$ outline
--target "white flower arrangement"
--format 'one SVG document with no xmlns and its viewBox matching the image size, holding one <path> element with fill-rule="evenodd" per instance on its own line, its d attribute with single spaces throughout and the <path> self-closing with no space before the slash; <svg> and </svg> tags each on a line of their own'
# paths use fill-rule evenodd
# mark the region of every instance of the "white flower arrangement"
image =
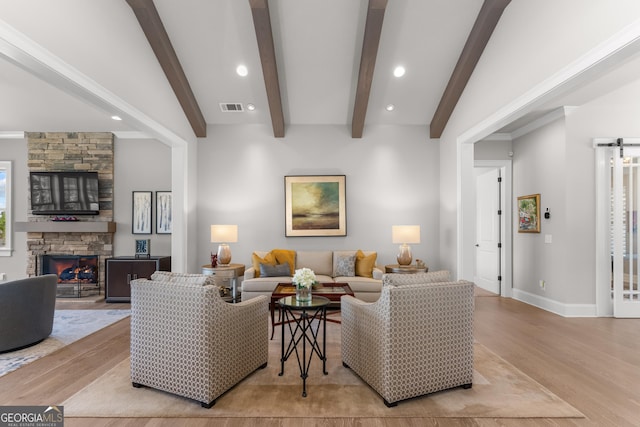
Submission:
<svg viewBox="0 0 640 427">
<path fill-rule="evenodd" d="M 311 288 L 316 281 L 316 277 L 314 272 L 308 268 L 296 269 L 293 277 L 292 281 L 296 286 L 298 288 Z"/>
</svg>

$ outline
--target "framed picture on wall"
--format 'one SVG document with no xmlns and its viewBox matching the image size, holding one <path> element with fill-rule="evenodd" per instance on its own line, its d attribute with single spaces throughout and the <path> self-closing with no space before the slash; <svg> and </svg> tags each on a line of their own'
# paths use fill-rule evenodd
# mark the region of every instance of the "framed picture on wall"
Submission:
<svg viewBox="0 0 640 427">
<path fill-rule="evenodd" d="M 323 176 L 285 176 L 285 213 L 286 237 L 301 236 L 346 236 L 346 194 L 345 186 L 347 178 L 343 175 L 327 175 Z"/>
<path fill-rule="evenodd" d="M 156 191 L 156 234 L 172 234 L 172 195 L 171 191 Z"/>
<path fill-rule="evenodd" d="M 152 234 L 152 191 L 132 191 L 132 234 Z"/>
<path fill-rule="evenodd" d="M 518 201 L 517 205 L 518 209 L 518 233 L 540 233 L 540 194 L 534 194 L 532 195 L 522 196 L 518 197 Z"/>
</svg>

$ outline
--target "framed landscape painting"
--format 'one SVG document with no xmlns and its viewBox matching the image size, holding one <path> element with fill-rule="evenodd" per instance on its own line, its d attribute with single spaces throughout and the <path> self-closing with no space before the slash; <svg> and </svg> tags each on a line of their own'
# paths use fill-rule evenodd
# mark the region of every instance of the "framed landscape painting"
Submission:
<svg viewBox="0 0 640 427">
<path fill-rule="evenodd" d="M 318 176 L 285 176 L 285 213 L 286 237 L 307 236 L 346 236 L 346 197 L 345 193 L 346 179 L 345 175 L 322 175 Z"/>
<path fill-rule="evenodd" d="M 522 196 L 518 197 L 518 232 L 527 233 L 525 232 L 534 233 L 540 233 L 540 194 L 534 194 L 532 195 Z"/>
</svg>

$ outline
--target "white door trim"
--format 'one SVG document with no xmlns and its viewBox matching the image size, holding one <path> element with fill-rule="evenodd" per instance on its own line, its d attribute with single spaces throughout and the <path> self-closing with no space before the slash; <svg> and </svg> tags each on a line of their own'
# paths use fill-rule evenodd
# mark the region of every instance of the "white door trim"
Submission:
<svg viewBox="0 0 640 427">
<path fill-rule="evenodd" d="M 607 224 L 609 219 L 610 209 L 610 202 L 609 197 L 611 185 L 608 166 L 609 150 L 596 148 L 598 144 L 602 144 L 614 142 L 616 138 L 595 138 L 593 142 L 595 150 L 596 184 L 596 242 L 595 283 L 596 315 L 599 317 L 609 317 L 613 316 L 613 303 L 610 290 L 611 272 L 609 266 L 611 261 L 609 232 Z"/>
</svg>

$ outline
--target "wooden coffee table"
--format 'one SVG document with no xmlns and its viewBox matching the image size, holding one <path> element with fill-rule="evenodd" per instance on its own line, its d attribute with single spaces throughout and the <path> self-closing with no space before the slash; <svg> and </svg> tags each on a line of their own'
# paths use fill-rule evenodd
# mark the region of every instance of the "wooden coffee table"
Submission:
<svg viewBox="0 0 640 427">
<path fill-rule="evenodd" d="M 312 289 L 312 295 L 317 296 L 322 296 L 327 298 L 332 302 L 340 303 L 340 298 L 344 295 L 349 295 L 354 296 L 354 293 L 348 283 L 321 283 Z M 275 320 L 275 310 L 278 299 L 285 297 L 295 295 L 295 287 L 290 283 L 279 283 L 271 295 L 270 304 L 271 323 L 272 327 L 271 339 L 273 339 L 274 332 L 277 325 L 281 325 L 283 323 L 280 319 L 277 323 Z M 327 318 L 327 321 L 335 323 L 340 323 L 340 320 L 336 319 Z"/>
</svg>

